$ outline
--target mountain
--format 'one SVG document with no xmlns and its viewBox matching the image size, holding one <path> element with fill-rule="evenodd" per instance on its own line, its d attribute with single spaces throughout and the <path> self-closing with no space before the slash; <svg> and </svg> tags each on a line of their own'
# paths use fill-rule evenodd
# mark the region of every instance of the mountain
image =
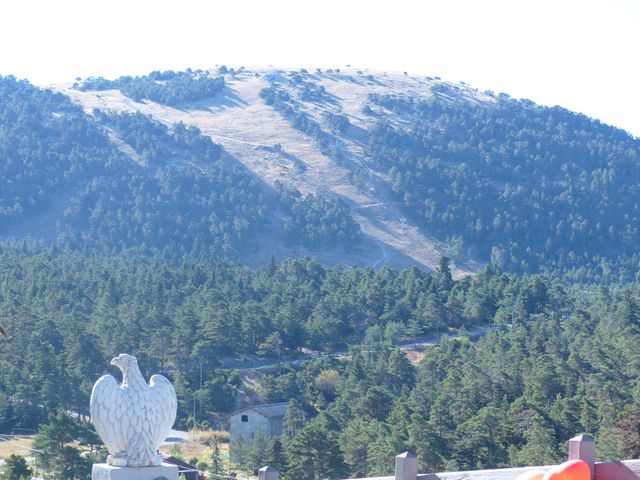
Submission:
<svg viewBox="0 0 640 480">
<path fill-rule="evenodd" d="M 189 255 L 237 259 L 258 249 L 257 237 L 272 228 L 271 235 L 293 248 L 298 245 L 332 244 L 336 251 L 349 251 L 360 239 L 359 229 L 340 200 L 308 196 L 304 198 L 284 185 L 270 190 L 239 162 L 224 154 L 221 147 L 194 127 L 178 124 L 168 127 L 142 114 L 115 113 L 87 115 L 66 96 L 47 90 L 40 90 L 23 81 L 6 78 L 0 81 L 2 107 L 0 111 L 0 156 L 7 160 L 1 164 L 0 230 L 4 238 L 21 240 L 29 238 L 76 249 L 103 252 L 163 253 L 169 256 Z"/>
<path fill-rule="evenodd" d="M 558 447 L 580 430 L 595 435 L 602 458 L 638 458 L 640 310 L 637 269 L 638 139 L 582 115 L 431 78 L 354 71 L 254 71 L 220 68 L 213 71 L 153 72 L 143 77 L 93 78 L 42 89 L 11 77 L 0 78 L 0 322 L 7 334 L 0 342 L 0 430 L 49 429 L 55 412 L 84 411 L 93 384 L 116 351 L 135 353 L 146 376 L 159 371 L 171 378 L 177 390 L 179 427 L 214 425 L 253 391 L 266 402 L 291 401 L 284 455 L 294 459 L 282 478 L 299 478 L 310 451 L 327 467 L 316 478 L 388 474 L 397 451 L 415 451 L 421 470 L 456 470 L 559 462 L 565 452 Z M 259 456 L 263 447 L 257 438 L 244 446 Z M 250 366 L 268 364 L 258 375 L 245 375 Z M 556 272 L 564 278 L 522 272 Z M 567 279 L 601 284 L 574 284 Z"/>
<path fill-rule="evenodd" d="M 2 238 L 55 240 L 78 248 L 164 252 L 169 255 L 222 256 L 253 265 L 267 263 L 270 257 L 313 256 L 328 264 L 399 267 L 417 264 L 434 270 L 442 254 L 452 257 L 455 277 L 475 272 L 486 262 L 518 272 L 559 271 L 580 280 L 616 281 L 635 277 L 640 259 L 637 244 L 640 202 L 640 141 L 623 131 L 559 107 L 550 108 L 435 78 L 355 70 L 293 71 L 231 69 L 221 67 L 212 71 L 154 72 L 144 77 L 92 78 L 40 90 L 11 78 L 2 79 L 1 138 L 23 138 L 19 146 L 0 140 L 0 154 L 11 159 L 12 168 L 3 170 Z"/>
</svg>

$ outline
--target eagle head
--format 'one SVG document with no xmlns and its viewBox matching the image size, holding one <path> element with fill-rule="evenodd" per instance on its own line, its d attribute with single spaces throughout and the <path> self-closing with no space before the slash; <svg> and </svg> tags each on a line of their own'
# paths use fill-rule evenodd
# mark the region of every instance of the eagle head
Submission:
<svg viewBox="0 0 640 480">
<path fill-rule="evenodd" d="M 131 355 L 127 354 L 121 354 L 111 360 L 110 364 L 115 366 L 119 368 L 123 373 L 127 371 L 134 371 L 137 367 L 137 361 L 135 357 Z"/>
</svg>

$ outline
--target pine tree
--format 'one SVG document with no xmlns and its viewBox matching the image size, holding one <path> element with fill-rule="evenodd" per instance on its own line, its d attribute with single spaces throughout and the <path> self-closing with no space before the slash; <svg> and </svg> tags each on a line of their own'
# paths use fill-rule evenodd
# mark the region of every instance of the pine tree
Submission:
<svg viewBox="0 0 640 480">
<path fill-rule="evenodd" d="M 624 293 L 622 301 L 620 305 L 618 314 L 624 326 L 634 326 L 637 328 L 640 324 L 640 307 L 637 301 L 633 297 L 631 291 L 627 289 Z"/>
<path fill-rule="evenodd" d="M 286 474 L 287 466 L 287 462 L 282 443 L 278 437 L 273 437 L 270 441 L 265 451 L 264 460 L 265 466 L 270 466 L 274 468 L 282 475 Z"/>
<path fill-rule="evenodd" d="M 265 453 L 267 445 L 267 438 L 265 433 L 262 429 L 258 429 L 255 433 L 253 438 L 250 444 L 249 453 L 249 459 L 251 467 L 258 467 L 263 466 L 264 458 Z"/>
<path fill-rule="evenodd" d="M 420 313 L 424 327 L 427 331 L 431 331 L 435 330 L 437 332 L 447 324 L 447 312 L 444 304 L 440 296 L 433 292 L 428 292 L 428 293 L 421 295 L 418 302 L 417 308 Z"/>
<path fill-rule="evenodd" d="M 247 464 L 248 458 L 248 444 L 246 440 L 243 435 L 238 435 L 235 439 L 231 441 L 230 446 L 230 457 L 232 462 L 238 465 L 243 466 Z"/>
<path fill-rule="evenodd" d="M 214 442 L 213 449 L 211 459 L 211 469 L 212 473 L 217 474 L 221 474 L 224 472 L 223 461 L 222 455 L 219 446 L 219 442 L 216 436 Z"/>
<path fill-rule="evenodd" d="M 305 426 L 287 446 L 288 469 L 286 475 L 286 479 L 291 480 L 303 479 L 320 480 L 329 477 L 340 477 L 345 471 L 345 466 L 340 451 L 339 445 L 334 436 L 327 428 L 321 419 L 316 419 Z"/>
<path fill-rule="evenodd" d="M 0 476 L 0 480 L 27 480 L 31 479 L 33 473 L 31 469 L 28 468 L 25 458 L 16 454 L 12 454 L 5 459 L 4 472 Z"/>
<path fill-rule="evenodd" d="M 450 291 L 453 285 L 453 279 L 450 267 L 450 259 L 446 256 L 442 256 L 438 261 L 438 265 L 436 271 L 436 275 L 438 282 L 439 292 L 446 292 Z"/>
<path fill-rule="evenodd" d="M 306 423 L 307 419 L 307 415 L 302 409 L 299 402 L 294 399 L 291 399 L 285 415 L 283 419 L 283 427 L 282 438 L 285 443 L 293 439 Z"/>
<path fill-rule="evenodd" d="M 555 437 L 552 426 L 545 421 L 541 415 L 537 414 L 531 418 L 531 425 L 524 434 L 526 442 L 522 449 L 512 456 L 510 460 L 512 464 L 531 465 L 545 465 L 558 463 L 562 456 L 558 449 L 558 443 Z"/>
<path fill-rule="evenodd" d="M 399 349 L 394 349 L 389 356 L 388 360 L 386 385 L 395 393 L 399 393 L 404 387 L 413 388 L 415 381 L 415 369 L 408 359 L 406 353 Z"/>
<path fill-rule="evenodd" d="M 373 476 L 375 477 L 388 475 L 394 471 L 394 458 L 398 451 L 393 449 L 391 438 L 387 434 L 381 435 L 379 434 L 372 443 L 368 446 L 368 459 L 367 476 Z"/>
<path fill-rule="evenodd" d="M 341 447 L 344 454 L 344 460 L 350 467 L 350 475 L 359 477 L 389 473 L 390 466 L 395 454 L 391 449 L 388 426 L 378 420 L 367 421 L 357 418 L 350 421 L 341 434 Z"/>
<path fill-rule="evenodd" d="M 80 455 L 80 451 L 69 444 L 73 441 L 77 440 L 79 431 L 78 424 L 69 416 L 63 413 L 50 417 L 48 424 L 41 426 L 33 443 L 33 448 L 37 451 L 36 457 L 39 467 L 56 478 L 82 478 L 90 473 L 91 466 L 89 461 Z"/>
<path fill-rule="evenodd" d="M 449 453 L 446 443 L 442 437 L 435 432 L 434 428 L 422 418 L 414 414 L 409 425 L 410 443 L 414 446 L 418 460 L 420 470 L 425 470 L 436 471 L 441 470 L 444 465 L 445 459 L 449 457 Z"/>
<path fill-rule="evenodd" d="M 387 423 L 390 429 L 388 437 L 391 450 L 396 453 L 413 450 L 412 446 L 409 445 L 409 429 L 411 421 L 411 411 L 404 396 L 400 395 L 396 400 L 387 418 Z"/>
</svg>

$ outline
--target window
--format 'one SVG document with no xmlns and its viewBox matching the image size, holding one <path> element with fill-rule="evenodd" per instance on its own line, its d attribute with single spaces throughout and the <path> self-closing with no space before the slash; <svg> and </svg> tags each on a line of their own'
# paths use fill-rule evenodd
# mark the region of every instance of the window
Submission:
<svg viewBox="0 0 640 480">
<path fill-rule="evenodd" d="M 248 415 L 242 415 L 241 418 L 241 422 L 248 422 Z"/>
</svg>

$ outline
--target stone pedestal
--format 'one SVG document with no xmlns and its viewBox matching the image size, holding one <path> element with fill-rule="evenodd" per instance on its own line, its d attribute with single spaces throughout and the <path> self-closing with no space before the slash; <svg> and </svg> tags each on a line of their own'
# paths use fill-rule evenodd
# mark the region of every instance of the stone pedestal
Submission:
<svg viewBox="0 0 640 480">
<path fill-rule="evenodd" d="M 164 463 L 160 466 L 152 467 L 117 467 L 106 464 L 93 464 L 92 469 L 92 480 L 155 480 L 160 479 L 165 480 L 178 480 L 178 466 Z"/>
<path fill-rule="evenodd" d="M 569 451 L 568 460 L 574 460 L 576 459 L 585 461 L 589 465 L 591 474 L 591 480 L 595 478 L 596 445 L 594 438 L 586 434 L 582 434 L 570 439 L 569 442 Z"/>
<path fill-rule="evenodd" d="M 416 455 L 410 452 L 405 452 L 396 456 L 395 473 L 395 480 L 417 480 L 417 459 Z"/>
</svg>

